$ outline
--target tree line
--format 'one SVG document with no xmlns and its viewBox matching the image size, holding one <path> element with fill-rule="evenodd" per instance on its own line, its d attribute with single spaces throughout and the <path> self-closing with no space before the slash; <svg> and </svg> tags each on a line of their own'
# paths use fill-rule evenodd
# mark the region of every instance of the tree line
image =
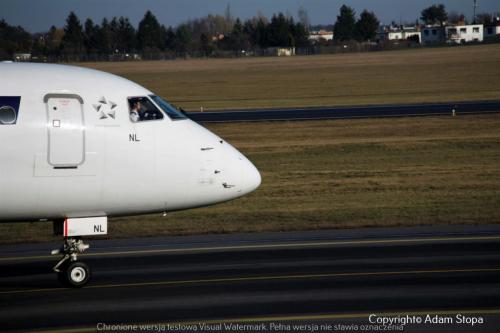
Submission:
<svg viewBox="0 0 500 333">
<path fill-rule="evenodd" d="M 459 13 L 455 11 L 447 12 L 445 6 L 442 4 L 436 4 L 426 8 L 422 10 L 420 18 L 422 22 L 427 25 L 438 25 L 443 26 L 446 24 L 482 24 L 486 26 L 493 25 L 496 18 L 500 16 L 500 13 L 480 13 L 473 17 L 470 22 L 463 13 Z"/>
<path fill-rule="evenodd" d="M 143 58 L 198 56 L 237 55 L 261 51 L 271 47 L 285 47 L 308 48 L 312 46 L 309 36 L 310 23 L 307 12 L 302 6 L 298 12 L 298 22 L 293 17 L 281 13 L 275 14 L 269 19 L 261 14 L 245 21 L 233 18 L 228 7 L 223 15 L 210 15 L 185 22 L 174 28 L 162 25 L 151 11 L 147 11 L 136 29 L 127 17 L 114 17 L 110 20 L 104 18 L 98 25 L 89 18 L 82 23 L 74 12 L 70 12 L 62 29 L 52 26 L 48 32 L 31 35 L 21 27 L 9 26 L 4 20 L 0 20 L 0 58 L 11 59 L 14 52 L 27 52 L 40 59 L 52 59 L 68 61 L 121 59 L 133 57 L 138 54 Z M 378 25 L 378 20 L 373 13 L 364 11 L 356 24 L 356 40 L 361 41 L 374 38 Z M 336 26 L 350 23 L 336 22 Z M 350 14 L 355 15 L 351 8 Z"/>
<path fill-rule="evenodd" d="M 185 22 L 174 28 L 162 25 L 151 11 L 147 11 L 135 29 L 127 17 L 114 17 L 109 21 L 106 17 L 99 23 L 95 23 L 89 18 L 82 23 L 73 11 L 68 15 L 64 27 L 60 28 L 53 26 L 45 33 L 30 34 L 21 27 L 10 26 L 5 20 L 0 20 L 0 59 L 12 59 L 14 52 L 24 52 L 40 59 L 57 61 L 104 60 L 116 60 L 132 58 L 137 55 L 143 58 L 150 59 L 171 57 L 198 56 L 206 57 L 222 55 L 232 56 L 246 54 L 257 53 L 270 47 L 293 47 L 307 49 L 313 46 L 309 38 L 310 23 L 307 12 L 302 6 L 298 12 L 298 20 L 282 13 L 274 14 L 271 19 L 259 14 L 248 20 L 233 19 L 228 6 L 224 15 L 210 15 Z M 354 9 L 343 4 L 333 26 L 333 30 L 335 38 L 333 42 L 320 42 L 314 47 L 333 45 L 337 43 L 354 42 L 361 43 L 376 40 L 380 22 L 373 12 L 365 10 L 357 17 Z M 422 10 L 420 20 L 426 24 L 443 24 L 450 21 L 465 21 L 464 16 L 453 12 L 447 13 L 444 5 L 434 5 Z M 478 22 L 487 24 L 492 16 L 488 14 L 481 14 L 477 16 Z"/>
<path fill-rule="evenodd" d="M 181 24 L 177 28 L 162 26 L 152 12 L 147 10 L 136 30 L 127 17 L 115 17 L 110 20 L 104 18 L 100 24 L 96 24 L 89 18 L 82 24 L 74 12 L 69 13 L 63 28 L 52 26 L 48 32 L 31 35 L 21 27 L 9 26 L 4 20 L 0 20 L 0 58 L 10 58 L 14 52 L 22 51 L 31 53 L 35 57 L 56 57 L 65 60 L 77 60 L 107 57 L 121 57 L 139 54 L 143 57 L 150 58 L 158 55 L 183 56 L 194 54 L 201 56 L 211 56 L 219 51 L 238 53 L 247 50 L 264 49 L 270 47 L 309 47 L 307 26 L 300 22 L 295 22 L 293 18 L 282 13 L 276 14 L 269 20 L 263 16 L 257 16 L 243 22 L 239 19 L 234 19 L 229 15 L 210 15 Z"/>
</svg>

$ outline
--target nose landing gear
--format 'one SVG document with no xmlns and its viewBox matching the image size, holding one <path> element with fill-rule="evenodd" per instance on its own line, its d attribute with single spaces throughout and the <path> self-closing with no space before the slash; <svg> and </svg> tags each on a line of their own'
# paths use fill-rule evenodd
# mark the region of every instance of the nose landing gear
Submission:
<svg viewBox="0 0 500 333">
<path fill-rule="evenodd" d="M 65 238 L 62 248 L 51 251 L 52 255 L 62 255 L 62 257 L 53 269 L 58 275 L 59 281 L 66 286 L 76 288 L 80 288 L 86 285 L 89 281 L 91 277 L 91 271 L 88 265 L 78 260 L 78 255 L 81 254 L 89 248 L 88 244 L 83 243 L 81 237 L 86 236 L 107 235 L 107 216 L 98 216 L 94 217 L 66 218 L 64 220 L 60 219 L 53 221 L 54 235 L 61 235 Z"/>
<path fill-rule="evenodd" d="M 53 269 L 58 275 L 58 280 L 65 286 L 76 288 L 82 287 L 88 283 L 91 277 L 91 271 L 88 265 L 78 260 L 77 256 L 89 248 L 89 245 L 84 243 L 80 238 L 72 237 L 67 237 L 62 248 L 54 250 L 50 253 L 53 255 L 62 254 L 63 256 L 59 262 L 55 265 Z"/>
</svg>

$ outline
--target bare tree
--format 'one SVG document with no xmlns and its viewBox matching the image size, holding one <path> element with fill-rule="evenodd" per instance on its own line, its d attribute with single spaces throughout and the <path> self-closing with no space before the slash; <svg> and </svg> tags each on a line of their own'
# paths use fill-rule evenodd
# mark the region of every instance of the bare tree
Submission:
<svg viewBox="0 0 500 333">
<path fill-rule="evenodd" d="M 300 6 L 298 10 L 298 14 L 299 22 L 305 27 L 306 31 L 309 31 L 310 25 L 310 21 L 309 19 L 307 10 L 302 6 Z"/>
<path fill-rule="evenodd" d="M 491 25 L 493 21 L 493 15 L 489 13 L 478 13 L 476 17 L 476 22 L 479 24 L 487 25 Z"/>
<path fill-rule="evenodd" d="M 467 23 L 465 17 L 466 16 L 462 13 L 458 13 L 457 11 L 450 11 L 448 14 L 448 22 L 452 24 Z"/>
<path fill-rule="evenodd" d="M 229 34 L 232 30 L 234 24 L 234 20 L 231 13 L 231 8 L 229 3 L 228 3 L 225 10 L 224 14 L 225 22 L 226 24 L 224 33 L 227 34 Z"/>
</svg>

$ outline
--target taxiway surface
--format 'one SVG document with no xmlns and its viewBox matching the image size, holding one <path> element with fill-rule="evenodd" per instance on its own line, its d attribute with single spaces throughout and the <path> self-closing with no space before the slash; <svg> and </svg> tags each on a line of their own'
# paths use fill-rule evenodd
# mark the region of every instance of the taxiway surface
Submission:
<svg viewBox="0 0 500 333">
<path fill-rule="evenodd" d="M 273 109 L 232 110 L 209 112 L 187 112 L 188 116 L 194 121 L 207 123 L 212 122 L 267 121 L 290 120 L 344 119 L 394 117 L 425 116 L 435 116 L 452 115 L 454 111 L 456 115 L 477 114 L 496 113 L 500 112 L 500 101 L 482 101 L 478 102 L 436 103 L 412 104 L 375 105 L 361 106 L 327 107 L 293 108 Z"/>
<path fill-rule="evenodd" d="M 469 316 L 483 316 L 487 322 L 481 326 L 449 326 L 449 332 L 473 332 L 498 331 L 500 322 L 500 226 L 426 227 L 227 235 L 173 237 L 127 240 L 91 241 L 91 250 L 80 258 L 93 268 L 93 280 L 84 289 L 67 289 L 60 286 L 50 268 L 57 258 L 46 255 L 55 244 L 0 245 L 0 330 L 71 329 L 94 332 L 99 324 L 221 322 L 346 322 L 354 320 L 368 324 L 368 314 L 465 314 Z M 439 332 L 447 330 L 445 326 L 436 326 Z M 424 325 L 416 328 L 428 331 Z"/>
</svg>

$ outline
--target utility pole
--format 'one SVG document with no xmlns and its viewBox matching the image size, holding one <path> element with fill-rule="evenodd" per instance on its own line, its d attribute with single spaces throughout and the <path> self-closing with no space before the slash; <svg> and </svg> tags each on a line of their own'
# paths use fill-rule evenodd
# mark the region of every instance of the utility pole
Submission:
<svg viewBox="0 0 500 333">
<path fill-rule="evenodd" d="M 476 14 L 477 4 L 477 0 L 474 0 L 474 4 L 473 19 L 473 24 L 476 24 Z"/>
</svg>

